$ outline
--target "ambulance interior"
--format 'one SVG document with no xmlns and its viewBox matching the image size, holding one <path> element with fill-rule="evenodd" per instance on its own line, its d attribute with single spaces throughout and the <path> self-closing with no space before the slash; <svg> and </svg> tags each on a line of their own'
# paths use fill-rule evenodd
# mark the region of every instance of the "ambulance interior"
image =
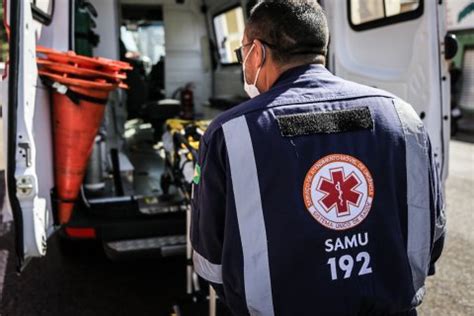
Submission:
<svg viewBox="0 0 474 316">
<path fill-rule="evenodd" d="M 83 188 L 83 197 L 90 201 L 107 199 L 113 204 L 114 198 L 133 197 L 137 199 L 146 197 L 148 201 L 162 202 L 176 193 L 167 176 L 163 174 L 165 154 L 164 147 L 173 141 L 164 134 L 165 121 L 172 118 L 201 119 L 212 119 L 221 111 L 236 105 L 247 99 L 243 90 L 241 66 L 237 64 L 233 52 L 240 44 L 243 33 L 245 8 L 240 2 L 230 1 L 126 1 L 98 1 L 76 2 L 75 49 L 77 53 L 87 52 L 87 47 L 92 46 L 92 55 L 125 61 L 133 65 L 133 70 L 128 72 L 128 89 L 115 92 L 106 107 L 106 115 L 91 156 Z M 192 109 L 182 104 L 183 93 L 192 92 Z M 182 171 L 188 179 L 192 179 L 193 169 L 190 165 L 182 165 Z M 85 19 L 90 19 L 92 27 L 88 30 L 77 25 Z M 87 31 L 88 37 L 77 33 Z M 152 209 L 147 202 L 147 213 Z"/>
</svg>

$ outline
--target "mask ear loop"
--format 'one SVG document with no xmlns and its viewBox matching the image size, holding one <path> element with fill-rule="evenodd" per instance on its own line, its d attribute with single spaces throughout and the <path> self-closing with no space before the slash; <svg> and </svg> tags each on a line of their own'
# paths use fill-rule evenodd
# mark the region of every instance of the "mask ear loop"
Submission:
<svg viewBox="0 0 474 316">
<path fill-rule="evenodd" d="M 251 48 L 245 57 L 243 61 L 243 65 L 245 68 L 245 65 L 250 55 L 250 54 L 254 48 L 255 46 L 255 44 L 253 43 Z"/>
<path fill-rule="evenodd" d="M 257 72 L 254 83 L 252 84 L 255 86 L 258 80 L 258 79 L 260 72 L 263 67 L 266 60 L 266 51 L 264 45 L 262 45 L 263 55 L 263 59 L 262 63 Z M 243 67 L 245 72 L 245 65 L 249 56 L 250 56 L 251 51 L 256 47 L 255 43 L 253 43 L 251 48 L 244 60 L 243 63 Z M 245 76 L 244 79 L 245 80 L 246 80 Z"/>
<path fill-rule="evenodd" d="M 266 52 L 265 47 L 263 44 L 262 47 L 263 55 L 263 59 L 262 63 L 257 72 L 254 83 L 253 85 L 256 86 L 259 76 L 260 73 L 265 63 L 266 59 Z"/>
</svg>

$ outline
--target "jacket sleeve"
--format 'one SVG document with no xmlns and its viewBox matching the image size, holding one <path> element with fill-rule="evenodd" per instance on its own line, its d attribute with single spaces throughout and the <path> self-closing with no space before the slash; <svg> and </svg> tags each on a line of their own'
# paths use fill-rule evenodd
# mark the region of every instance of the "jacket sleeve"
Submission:
<svg viewBox="0 0 474 316">
<path fill-rule="evenodd" d="M 222 253 L 224 229 L 226 202 L 226 161 L 225 144 L 222 131 L 219 129 L 208 135 L 203 136 L 200 146 L 193 186 L 191 233 L 191 241 L 193 248 L 193 260 L 195 272 L 213 285 L 221 299 L 223 294 L 220 289 L 223 282 L 222 277 Z"/>
<path fill-rule="evenodd" d="M 443 250 L 446 232 L 446 220 L 445 209 L 444 188 L 442 183 L 439 165 L 437 165 L 431 150 L 431 142 L 429 145 L 430 167 L 430 193 L 431 197 L 430 201 L 431 213 L 434 219 L 433 236 L 433 241 L 429 271 L 429 275 L 435 275 L 435 264 L 441 255 Z"/>
</svg>

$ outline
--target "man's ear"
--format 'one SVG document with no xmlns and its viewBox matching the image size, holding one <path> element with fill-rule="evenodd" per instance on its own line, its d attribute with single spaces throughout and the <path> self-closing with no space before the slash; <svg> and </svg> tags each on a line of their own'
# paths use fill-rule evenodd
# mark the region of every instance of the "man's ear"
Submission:
<svg viewBox="0 0 474 316">
<path fill-rule="evenodd" d="M 252 59 L 253 66 L 256 67 L 253 69 L 256 69 L 263 66 L 265 62 L 266 57 L 265 54 L 266 54 L 265 49 L 263 45 L 264 45 L 260 40 L 256 39 L 254 41 L 254 45 L 255 45 L 253 54 Z"/>
</svg>

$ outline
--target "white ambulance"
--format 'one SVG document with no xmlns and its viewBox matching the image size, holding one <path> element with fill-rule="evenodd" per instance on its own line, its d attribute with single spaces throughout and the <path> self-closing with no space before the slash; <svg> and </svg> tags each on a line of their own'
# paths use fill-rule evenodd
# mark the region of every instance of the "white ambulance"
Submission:
<svg viewBox="0 0 474 316">
<path fill-rule="evenodd" d="M 181 253 L 185 248 L 185 216 L 178 197 L 174 196 L 164 173 L 160 125 L 170 114 L 162 113 L 162 107 L 177 104 L 181 94 L 192 87 L 196 117 L 211 119 L 222 110 L 245 100 L 242 81 L 242 70 L 232 51 L 239 46 L 249 10 L 256 1 L 236 0 L 5 0 L 6 20 L 10 35 L 10 54 L 5 75 L 1 83 L 1 103 L 3 107 L 5 149 L 7 158 L 6 177 L 6 207 L 13 213 L 20 268 L 31 258 L 47 255 L 47 239 L 59 229 L 63 238 L 76 239 L 94 238 L 102 242 L 108 256 L 116 257 L 152 252 L 163 256 Z M 329 16 L 331 38 L 327 67 L 338 76 L 389 91 L 412 104 L 424 122 L 430 134 L 436 162 L 443 172 L 443 180 L 447 178 L 450 128 L 450 95 L 448 61 L 455 52 L 452 41 L 445 41 L 445 1 L 418 0 L 320 0 Z M 106 116 L 96 141 L 82 189 L 71 220 L 62 226 L 57 223 L 54 173 L 53 140 L 49 89 L 38 79 L 36 45 L 63 51 L 72 50 L 82 54 L 90 53 L 112 59 L 133 61 L 135 69 L 129 76 L 129 90 L 112 93 L 107 104 Z"/>
</svg>

